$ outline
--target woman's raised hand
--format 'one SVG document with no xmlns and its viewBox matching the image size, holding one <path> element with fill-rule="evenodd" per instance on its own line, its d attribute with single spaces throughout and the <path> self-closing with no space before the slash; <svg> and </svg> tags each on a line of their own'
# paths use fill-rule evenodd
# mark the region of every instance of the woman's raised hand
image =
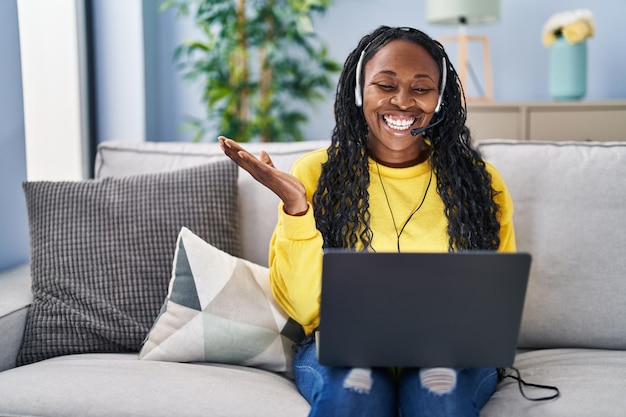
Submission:
<svg viewBox="0 0 626 417">
<path fill-rule="evenodd" d="M 285 212 L 290 215 L 302 215 L 306 213 L 308 209 L 308 204 L 306 198 L 306 192 L 304 187 L 300 180 L 288 173 L 279 170 L 275 168 L 269 156 L 265 151 L 261 151 L 259 159 L 242 147 L 236 142 L 223 136 L 219 136 L 218 140 L 222 149 L 226 155 L 238 165 L 252 175 L 252 177 L 275 193 L 283 202 Z"/>
</svg>

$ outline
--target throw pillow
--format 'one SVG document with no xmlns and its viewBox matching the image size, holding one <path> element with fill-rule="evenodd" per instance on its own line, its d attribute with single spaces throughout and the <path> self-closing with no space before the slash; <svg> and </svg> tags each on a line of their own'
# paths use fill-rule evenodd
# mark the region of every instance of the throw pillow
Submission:
<svg viewBox="0 0 626 417">
<path fill-rule="evenodd" d="M 212 362 L 234 364 L 257 367 L 277 372 L 291 373 L 294 343 L 301 341 L 304 336 L 301 326 L 287 316 L 271 294 L 268 269 L 245 260 L 230 255 L 214 247 L 184 227 L 179 234 L 169 292 L 162 309 L 140 353 L 140 359 L 182 362 Z"/>
<path fill-rule="evenodd" d="M 221 161 L 177 171 L 127 177 L 71 182 L 27 182 L 23 184 L 27 203 L 31 243 L 32 286 L 34 299 L 28 314 L 24 338 L 18 357 L 18 364 L 23 365 L 59 355 L 94 352 L 118 352 L 139 351 L 167 293 L 175 240 L 182 226 L 194 227 L 208 241 L 234 255 L 239 255 L 237 212 L 237 166 L 227 159 Z"/>
</svg>

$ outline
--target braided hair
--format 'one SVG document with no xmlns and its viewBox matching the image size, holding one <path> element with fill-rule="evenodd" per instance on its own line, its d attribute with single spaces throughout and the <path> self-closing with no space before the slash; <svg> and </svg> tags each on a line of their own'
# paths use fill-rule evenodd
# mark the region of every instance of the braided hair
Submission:
<svg viewBox="0 0 626 417">
<path fill-rule="evenodd" d="M 428 129 L 424 134 L 430 141 L 430 163 L 436 177 L 437 191 L 443 201 L 448 222 L 449 251 L 478 250 L 496 250 L 500 244 L 499 233 L 498 206 L 494 200 L 496 193 L 491 186 L 491 179 L 479 151 L 472 146 L 469 128 L 465 127 L 466 117 L 465 97 L 457 74 L 450 62 L 442 45 L 421 31 L 410 28 L 394 28 L 382 26 L 362 38 L 357 47 L 347 58 L 338 83 L 334 108 L 336 122 L 328 152 L 328 160 L 323 165 L 317 188 L 313 196 L 313 208 L 317 227 L 322 234 L 325 248 L 356 248 L 360 242 L 365 251 L 370 247 L 373 236 L 369 223 L 370 216 L 368 187 L 370 182 L 367 140 L 368 128 L 363 112 L 355 103 L 355 91 L 357 64 L 363 52 L 361 69 L 385 45 L 394 40 L 407 40 L 422 46 L 428 51 L 438 65 L 441 74 L 443 64 L 447 65 L 448 81 L 443 92 L 444 118 L 442 122 Z"/>
</svg>

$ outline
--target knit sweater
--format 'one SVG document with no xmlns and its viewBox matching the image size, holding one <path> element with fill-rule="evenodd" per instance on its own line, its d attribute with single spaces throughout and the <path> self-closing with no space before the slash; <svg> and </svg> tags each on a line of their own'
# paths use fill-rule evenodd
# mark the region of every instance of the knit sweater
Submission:
<svg viewBox="0 0 626 417">
<path fill-rule="evenodd" d="M 436 190 L 436 176 L 431 174 L 431 168 L 428 161 L 406 168 L 392 168 L 378 164 L 370 158 L 369 169 L 370 173 L 369 196 L 370 226 L 373 233 L 370 249 L 380 252 L 396 252 L 399 244 L 402 252 L 444 252 L 448 250 L 449 238 L 447 231 L 448 221 L 444 212 L 444 204 Z M 292 216 L 285 213 L 281 202 L 278 211 L 278 221 L 271 240 L 269 258 L 271 284 L 273 293 L 278 302 L 293 319 L 300 323 L 308 334 L 318 326 L 320 301 L 323 246 L 323 238 L 316 226 L 311 203 L 321 172 L 321 166 L 327 159 L 326 149 L 309 152 L 294 163 L 291 173 L 299 179 L 305 187 L 309 210 L 303 216 Z M 496 201 L 500 208 L 500 251 L 515 251 L 514 227 L 512 222 L 513 210 L 512 201 L 501 176 L 493 166 L 487 163 L 487 169 L 492 178 L 492 186 L 498 193 Z M 414 210 L 421 204 L 423 198 L 423 203 L 419 210 L 409 219 Z M 399 238 L 398 233 L 404 228 Z"/>
</svg>

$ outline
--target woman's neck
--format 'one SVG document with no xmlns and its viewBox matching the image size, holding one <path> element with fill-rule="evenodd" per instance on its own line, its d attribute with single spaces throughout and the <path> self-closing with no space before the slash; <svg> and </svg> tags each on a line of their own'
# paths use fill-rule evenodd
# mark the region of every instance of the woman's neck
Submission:
<svg viewBox="0 0 626 417">
<path fill-rule="evenodd" d="M 418 149 L 416 153 L 408 152 L 400 152 L 388 153 L 386 154 L 369 148 L 370 157 L 375 160 L 378 164 L 393 168 L 405 168 L 417 165 L 423 163 L 428 159 L 430 154 L 428 145 L 427 145 L 422 142 L 422 146 Z"/>
</svg>

